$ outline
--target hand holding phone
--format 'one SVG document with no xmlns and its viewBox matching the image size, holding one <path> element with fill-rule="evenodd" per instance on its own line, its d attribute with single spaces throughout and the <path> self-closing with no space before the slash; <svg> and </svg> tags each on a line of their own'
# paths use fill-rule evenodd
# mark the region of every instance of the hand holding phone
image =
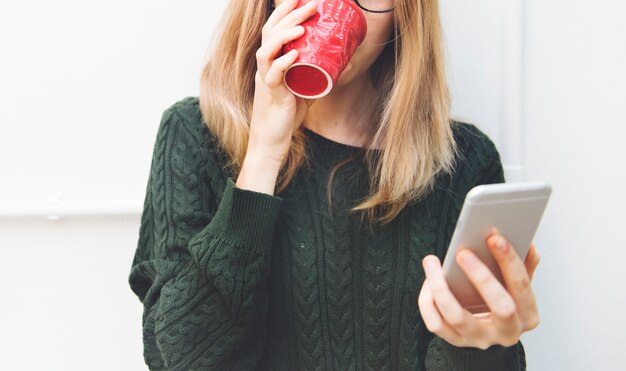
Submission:
<svg viewBox="0 0 626 371">
<path fill-rule="evenodd" d="M 525 259 L 551 193 L 551 187 L 545 182 L 523 182 L 482 185 L 473 188 L 467 195 L 442 266 L 443 271 L 450 290 L 462 307 L 473 313 L 489 312 L 489 308 L 462 269 L 457 263 L 455 257 L 459 249 L 464 248 L 470 249 L 491 271 L 500 282 L 505 285 L 501 272 L 496 261 L 487 248 L 486 240 L 495 228 L 513 247 L 521 259 Z"/>
</svg>

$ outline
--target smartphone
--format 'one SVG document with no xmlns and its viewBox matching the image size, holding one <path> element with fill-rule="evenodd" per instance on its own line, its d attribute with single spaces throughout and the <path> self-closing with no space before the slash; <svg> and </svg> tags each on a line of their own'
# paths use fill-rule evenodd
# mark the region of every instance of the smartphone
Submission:
<svg viewBox="0 0 626 371">
<path fill-rule="evenodd" d="M 519 182 L 517 183 L 501 183 L 476 186 L 467 194 L 448 249 L 442 266 L 449 288 L 461 305 L 471 313 L 484 313 L 490 311 L 488 307 L 474 286 L 469 280 L 462 269 L 456 262 L 455 255 L 460 248 L 467 248 L 472 250 L 482 262 L 486 264 L 500 282 L 506 287 L 498 265 L 495 259 L 487 248 L 486 240 L 494 227 L 507 239 L 523 261 L 527 255 L 551 193 L 551 186 L 544 182 Z"/>
</svg>

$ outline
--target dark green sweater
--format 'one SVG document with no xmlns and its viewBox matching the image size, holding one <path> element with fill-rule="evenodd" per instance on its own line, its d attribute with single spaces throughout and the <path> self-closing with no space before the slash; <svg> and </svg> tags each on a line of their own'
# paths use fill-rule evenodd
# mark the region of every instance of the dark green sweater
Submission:
<svg viewBox="0 0 626 371">
<path fill-rule="evenodd" d="M 338 171 L 333 186 L 333 211 L 329 212 L 325 194 L 328 172 L 337 161 L 363 150 L 327 139 L 303 127 L 310 141 L 312 168 L 303 167 L 285 191 L 275 196 L 234 187 L 235 177 L 225 168 L 226 158 L 202 120 L 197 98 L 187 97 L 164 111 L 155 144 L 136 251 L 129 278 L 130 287 L 143 303 L 144 359 L 152 370 L 525 370 L 525 359 L 522 343 L 509 348 L 494 346 L 487 350 L 454 347 L 426 330 L 416 302 L 424 277 L 421 259 L 432 252 L 443 259 L 466 193 L 475 185 L 504 181 L 501 161 L 493 142 L 473 125 L 462 123 L 454 125 L 454 134 L 462 154 L 453 176 L 440 176 L 434 191 L 421 201 L 410 203 L 392 223 L 371 231 L 359 223 L 358 215 L 346 212 L 366 193 L 365 163 L 360 160 Z"/>
</svg>

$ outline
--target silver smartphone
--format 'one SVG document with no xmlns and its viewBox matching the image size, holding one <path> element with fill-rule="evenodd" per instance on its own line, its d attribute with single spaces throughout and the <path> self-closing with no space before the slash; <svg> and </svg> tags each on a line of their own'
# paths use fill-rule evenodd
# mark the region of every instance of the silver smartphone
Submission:
<svg viewBox="0 0 626 371">
<path fill-rule="evenodd" d="M 526 257 L 551 193 L 551 186 L 544 182 L 521 182 L 517 183 L 502 183 L 476 186 L 467 194 L 448 249 L 442 265 L 443 271 L 450 289 L 461 305 L 472 313 L 481 313 L 490 311 L 488 307 L 456 261 L 455 256 L 457 251 L 463 247 L 470 249 L 488 266 L 500 282 L 506 287 L 498 265 L 495 259 L 487 248 L 486 240 L 494 226 L 509 242 L 523 261 Z"/>
</svg>

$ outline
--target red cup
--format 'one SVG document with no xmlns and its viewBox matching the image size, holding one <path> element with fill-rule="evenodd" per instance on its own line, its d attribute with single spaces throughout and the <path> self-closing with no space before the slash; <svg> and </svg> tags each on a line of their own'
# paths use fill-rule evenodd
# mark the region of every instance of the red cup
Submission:
<svg viewBox="0 0 626 371">
<path fill-rule="evenodd" d="M 356 49 L 363 41 L 367 32 L 367 25 L 365 17 L 360 8 L 352 0 L 316 0 L 318 12 L 301 24 L 305 30 L 303 36 L 286 44 L 283 49 L 284 54 L 293 49 L 298 50 L 298 57 L 285 73 L 284 80 L 288 89 L 297 96 L 309 99 L 321 98 L 330 92 L 349 62 Z M 301 7 L 311 0 L 299 0 L 297 7 Z"/>
</svg>

